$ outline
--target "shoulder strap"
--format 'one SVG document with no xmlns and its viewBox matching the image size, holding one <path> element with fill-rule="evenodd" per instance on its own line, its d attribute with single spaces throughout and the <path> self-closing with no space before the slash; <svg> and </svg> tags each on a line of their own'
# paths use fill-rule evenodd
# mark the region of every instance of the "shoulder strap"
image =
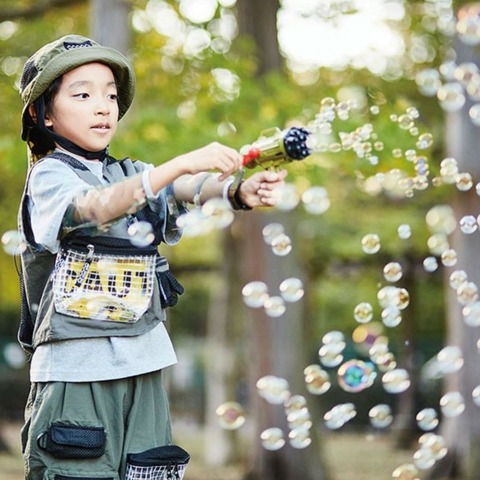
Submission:
<svg viewBox="0 0 480 480">
<path fill-rule="evenodd" d="M 67 154 L 62 152 L 55 151 L 43 158 L 52 158 L 60 161 L 69 166 L 77 175 L 80 178 L 90 185 L 94 185 L 96 186 L 101 185 L 101 181 L 81 162 L 75 158 Z"/>
</svg>

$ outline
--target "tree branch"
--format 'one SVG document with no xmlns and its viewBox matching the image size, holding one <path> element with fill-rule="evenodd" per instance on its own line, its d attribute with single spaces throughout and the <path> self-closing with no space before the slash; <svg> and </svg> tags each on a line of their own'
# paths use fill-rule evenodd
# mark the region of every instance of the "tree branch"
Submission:
<svg viewBox="0 0 480 480">
<path fill-rule="evenodd" d="M 43 16 L 47 12 L 52 9 L 57 8 L 70 7 L 76 4 L 86 3 L 88 0 L 42 0 L 30 5 L 17 7 L 5 8 L 5 7 L 0 10 L 0 22 L 24 19 L 30 19 Z"/>
</svg>

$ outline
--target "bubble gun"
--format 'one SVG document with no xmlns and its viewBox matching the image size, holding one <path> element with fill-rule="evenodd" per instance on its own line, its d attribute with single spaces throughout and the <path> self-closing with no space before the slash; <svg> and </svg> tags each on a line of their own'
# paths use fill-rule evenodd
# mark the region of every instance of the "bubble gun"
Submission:
<svg viewBox="0 0 480 480">
<path fill-rule="evenodd" d="M 310 134 L 307 129 L 300 127 L 293 127 L 282 131 L 276 127 L 264 131 L 258 139 L 253 144 L 244 146 L 240 151 L 243 157 L 243 166 L 247 168 L 254 168 L 259 166 L 267 170 L 277 170 L 281 165 L 295 161 L 302 160 L 311 154 L 311 150 L 307 145 L 307 140 Z"/>
</svg>

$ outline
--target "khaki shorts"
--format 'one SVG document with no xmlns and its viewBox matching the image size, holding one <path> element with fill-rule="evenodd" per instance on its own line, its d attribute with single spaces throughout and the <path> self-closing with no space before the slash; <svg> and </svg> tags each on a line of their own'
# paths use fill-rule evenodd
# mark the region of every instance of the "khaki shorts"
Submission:
<svg viewBox="0 0 480 480">
<path fill-rule="evenodd" d="M 32 384 L 26 408 L 25 424 L 22 430 L 22 444 L 25 463 L 25 480 L 80 480 L 123 479 L 125 475 L 126 454 L 139 453 L 149 449 L 171 443 L 171 431 L 168 401 L 161 380 L 161 372 L 154 372 L 145 375 L 118 380 L 88 383 L 69 383 L 57 382 Z"/>
</svg>

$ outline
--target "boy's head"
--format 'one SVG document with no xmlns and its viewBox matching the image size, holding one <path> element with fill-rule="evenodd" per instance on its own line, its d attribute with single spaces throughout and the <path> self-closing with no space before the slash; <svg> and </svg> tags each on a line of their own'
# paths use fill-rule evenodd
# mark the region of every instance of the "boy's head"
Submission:
<svg viewBox="0 0 480 480">
<path fill-rule="evenodd" d="M 90 63 L 102 63 L 106 65 L 112 70 L 117 87 L 119 119 L 126 113 L 133 99 L 135 90 L 135 77 L 133 69 L 127 58 L 115 49 L 103 46 L 88 38 L 77 35 L 68 35 L 46 45 L 36 52 L 25 64 L 20 82 L 20 91 L 24 104 L 22 115 L 22 139 L 27 141 L 34 156 L 41 157 L 50 151 L 59 140 L 44 124 L 45 109 L 49 108 L 55 96 L 55 90 L 62 75 L 80 66 Z"/>
</svg>

